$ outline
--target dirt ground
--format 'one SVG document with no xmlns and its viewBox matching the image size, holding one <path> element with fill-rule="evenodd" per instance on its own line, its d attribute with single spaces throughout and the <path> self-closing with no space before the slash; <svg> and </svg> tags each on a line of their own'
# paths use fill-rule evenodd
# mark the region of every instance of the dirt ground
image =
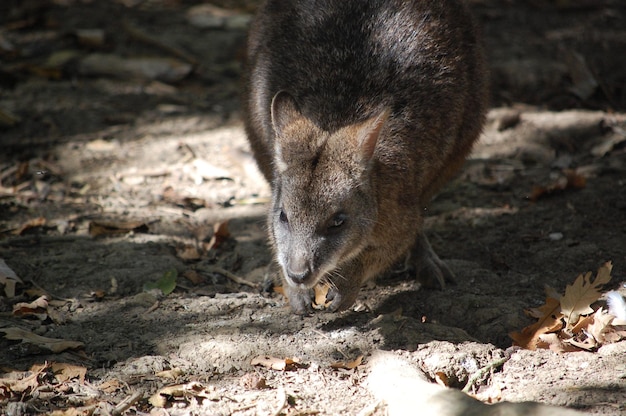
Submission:
<svg viewBox="0 0 626 416">
<path fill-rule="evenodd" d="M 226 0 L 209 3 L 187 0 L 11 0 L 0 3 L 0 257 L 21 279 L 14 297 L 0 296 L 0 330 L 17 327 L 37 335 L 80 343 L 54 353 L 35 342 L 20 342 L 0 336 L 0 369 L 5 377 L 47 362 L 86 368 L 85 380 L 74 377 L 63 383 L 44 369 L 33 388 L 13 396 L 0 389 L 0 414 L 93 414 L 324 414 L 385 414 L 386 410 L 368 384 L 370 355 L 376 350 L 390 351 L 421 369 L 429 379 L 461 389 L 479 369 L 506 357 L 505 361 L 471 382 L 470 391 L 494 401 L 535 401 L 601 415 L 626 414 L 626 341 L 608 344 L 587 353 L 515 349 L 508 334 L 532 323 L 523 310 L 543 304 L 546 284 L 560 293 L 580 274 L 613 261 L 612 288 L 626 295 L 626 34 L 626 6 L 621 0 L 565 1 L 472 0 L 471 5 L 483 28 L 492 74 L 492 106 L 485 132 L 461 175 L 436 197 L 427 214 L 426 227 L 435 250 L 457 275 L 457 284 L 442 291 L 423 290 L 401 266 L 363 290 L 354 309 L 340 314 L 320 312 L 308 317 L 292 316 L 282 296 L 266 288 L 271 254 L 266 244 L 264 218 L 269 189 L 254 166 L 242 127 L 238 96 L 245 29 L 256 1 Z M 30 302 L 45 293 L 49 304 L 37 316 L 21 317 L 12 312 L 16 302 Z M 162 387 L 185 385 L 185 394 L 170 393 L 164 409 L 148 399 Z M 168 295 L 147 286 L 176 270 L 176 288 Z M 258 356 L 275 357 L 284 370 L 250 364 Z M 587 180 L 584 184 L 563 186 L 566 169 Z M 352 369 L 332 368 L 340 361 Z"/>
</svg>

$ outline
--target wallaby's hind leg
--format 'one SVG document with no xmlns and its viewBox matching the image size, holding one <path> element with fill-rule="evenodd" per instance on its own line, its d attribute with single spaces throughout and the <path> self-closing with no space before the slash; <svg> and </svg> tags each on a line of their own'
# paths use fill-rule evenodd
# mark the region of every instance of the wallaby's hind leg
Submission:
<svg viewBox="0 0 626 416">
<path fill-rule="evenodd" d="M 416 269 L 417 280 L 425 287 L 437 289 L 445 289 L 445 282 L 455 284 L 455 279 L 454 275 L 448 267 L 438 256 L 433 250 L 427 238 L 423 232 L 420 232 L 417 237 L 414 246 L 412 250 L 410 259 Z"/>
</svg>

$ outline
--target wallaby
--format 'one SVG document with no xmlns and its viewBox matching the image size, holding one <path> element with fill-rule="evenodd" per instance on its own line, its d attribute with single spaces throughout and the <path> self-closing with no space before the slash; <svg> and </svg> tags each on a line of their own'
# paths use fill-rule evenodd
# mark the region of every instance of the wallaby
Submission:
<svg viewBox="0 0 626 416">
<path fill-rule="evenodd" d="M 305 314 L 311 310 L 312 287 L 321 282 L 331 285 L 327 296 L 330 311 L 346 310 L 353 304 L 363 283 L 389 268 L 410 250 L 419 280 L 428 286 L 442 286 L 454 276 L 432 249 L 422 229 L 422 213 L 433 194 L 457 172 L 480 133 L 486 113 L 487 84 L 484 58 L 468 8 L 459 0 L 268 0 L 260 7 L 248 37 L 244 104 L 246 132 L 260 169 L 271 185 L 272 199 L 268 217 L 269 238 L 282 273 L 285 290 L 294 313 Z"/>
</svg>

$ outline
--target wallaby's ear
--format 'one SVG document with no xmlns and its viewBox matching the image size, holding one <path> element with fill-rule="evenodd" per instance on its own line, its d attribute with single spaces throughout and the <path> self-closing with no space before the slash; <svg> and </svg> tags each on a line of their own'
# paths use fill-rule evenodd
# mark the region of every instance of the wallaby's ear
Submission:
<svg viewBox="0 0 626 416">
<path fill-rule="evenodd" d="M 386 108 L 378 115 L 372 117 L 361 124 L 358 133 L 358 144 L 364 161 L 367 162 L 372 158 L 374 152 L 382 129 L 388 120 L 390 113 L 390 109 Z"/>
<path fill-rule="evenodd" d="M 287 126 L 299 120 L 303 117 L 293 97 L 288 93 L 284 91 L 280 91 L 273 97 L 271 105 L 271 120 L 273 129 L 275 134 L 274 145 L 274 165 L 278 172 L 282 173 L 288 168 L 288 164 L 283 155 L 283 147 L 288 143 L 290 138 L 284 135 L 284 131 Z"/>
<path fill-rule="evenodd" d="M 301 118 L 302 116 L 297 104 L 292 96 L 285 91 L 280 91 L 273 97 L 271 105 L 271 119 L 273 128 L 276 136 L 281 136 L 286 126 Z"/>
</svg>

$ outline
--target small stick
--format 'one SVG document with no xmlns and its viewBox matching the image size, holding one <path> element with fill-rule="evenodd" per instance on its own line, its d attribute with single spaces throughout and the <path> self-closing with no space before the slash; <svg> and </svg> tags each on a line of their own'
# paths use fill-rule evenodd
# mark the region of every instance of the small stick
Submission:
<svg viewBox="0 0 626 416">
<path fill-rule="evenodd" d="M 217 273 L 222 275 L 226 277 L 236 283 L 241 285 L 245 285 L 253 288 L 257 288 L 258 284 L 251 282 L 232 273 L 222 268 L 215 266 L 211 266 L 206 268 L 205 267 L 205 271 L 212 273 Z"/>
<path fill-rule="evenodd" d="M 469 392 L 477 381 L 486 373 L 491 370 L 499 367 L 503 365 L 507 361 L 508 361 L 510 357 L 505 357 L 495 361 L 480 369 L 473 374 L 468 381 L 466 385 L 462 390 L 465 393 L 469 393 Z"/>
<path fill-rule="evenodd" d="M 143 392 L 137 391 L 125 399 L 116 406 L 111 413 L 112 416 L 120 416 L 135 403 L 143 397 Z"/>
<path fill-rule="evenodd" d="M 36 283 L 34 279 L 32 279 L 25 281 L 29 283 L 30 283 L 36 288 L 40 290 L 53 299 L 54 299 L 66 302 L 74 302 L 77 300 L 75 299 L 62 297 L 47 290 L 38 284 Z"/>
<path fill-rule="evenodd" d="M 153 305 L 144 312 L 144 314 L 149 314 L 155 310 L 159 308 L 160 304 L 159 300 L 158 302 L 157 300 Z"/>
</svg>

